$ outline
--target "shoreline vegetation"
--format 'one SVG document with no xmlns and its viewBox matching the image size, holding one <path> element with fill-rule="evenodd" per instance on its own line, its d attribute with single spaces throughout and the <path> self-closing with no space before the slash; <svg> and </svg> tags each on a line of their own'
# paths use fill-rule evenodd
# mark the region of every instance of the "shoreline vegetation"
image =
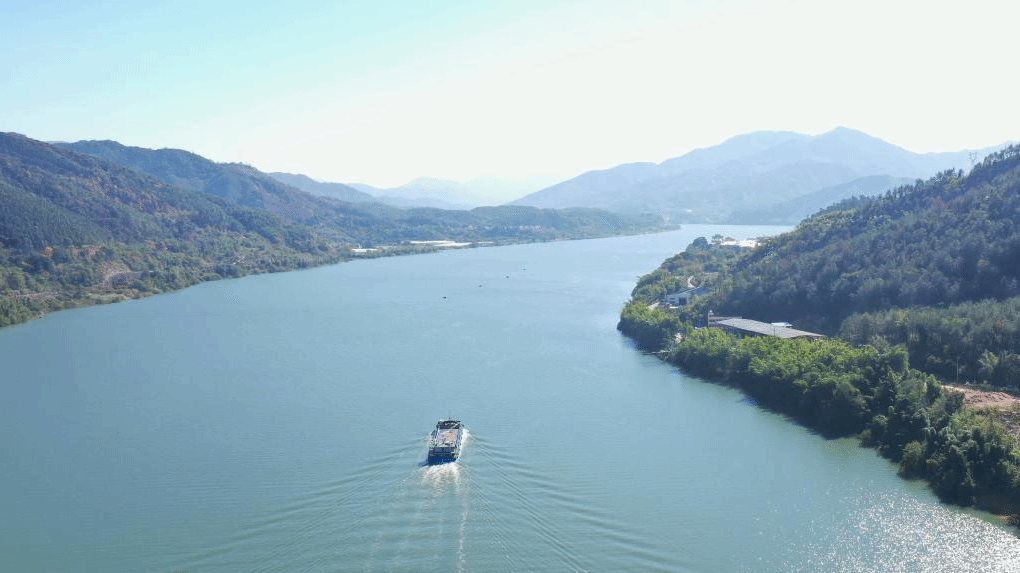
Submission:
<svg viewBox="0 0 1020 573">
<path fill-rule="evenodd" d="M 279 251 L 262 244 L 247 249 L 235 248 L 219 263 L 213 260 L 166 258 L 164 253 L 184 248 L 157 244 L 131 248 L 90 245 L 68 249 L 48 247 L 42 251 L 41 273 L 34 276 L 24 270 L 0 267 L 0 279 L 6 278 L 6 284 L 0 282 L 0 328 L 25 323 L 42 317 L 51 312 L 138 299 L 181 290 L 200 283 L 259 274 L 294 271 L 363 259 L 436 253 L 445 250 L 576 239 L 566 237 L 554 239 L 531 239 L 492 241 L 410 240 L 401 243 L 368 247 L 324 247 L 317 252 L 295 252 Z M 93 280 L 88 284 L 66 284 L 67 276 L 74 280 Z"/>
<path fill-rule="evenodd" d="M 923 479 L 943 502 L 985 510 L 1012 525 L 1020 525 L 1020 439 L 1016 430 L 1020 419 L 1020 406 L 1005 399 L 1001 405 L 969 405 L 963 392 L 944 386 L 937 376 L 912 367 L 906 344 L 893 344 L 878 335 L 862 345 L 835 338 L 816 340 L 778 338 L 771 336 L 744 337 L 707 324 L 704 303 L 675 308 L 660 303 L 665 294 L 696 285 L 710 290 L 726 286 L 727 273 L 742 256 L 740 247 L 725 246 L 718 235 L 710 244 L 704 237 L 693 242 L 686 251 L 666 260 L 660 268 L 640 278 L 630 300 L 623 308 L 617 328 L 640 348 L 702 380 L 738 388 L 764 408 L 783 415 L 826 438 L 857 436 L 862 446 L 874 448 L 883 456 L 899 464 L 899 474 L 906 479 Z"/>
</svg>

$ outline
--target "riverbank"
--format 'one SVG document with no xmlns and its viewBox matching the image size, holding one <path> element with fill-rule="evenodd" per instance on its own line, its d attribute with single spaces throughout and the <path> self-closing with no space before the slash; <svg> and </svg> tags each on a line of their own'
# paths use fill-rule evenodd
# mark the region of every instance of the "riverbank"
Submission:
<svg viewBox="0 0 1020 573">
<path fill-rule="evenodd" d="M 935 494 L 945 502 L 989 511 L 1016 525 L 1020 509 L 1020 461 L 1016 436 L 1003 420 L 1005 415 L 1015 411 L 1020 421 L 1020 406 L 972 406 L 965 403 L 968 395 L 974 404 L 1001 403 L 1007 399 L 990 392 L 981 394 L 945 388 L 935 378 L 909 367 L 906 353 L 901 347 L 854 347 L 837 340 L 783 340 L 771 337 L 739 338 L 716 328 L 692 330 L 673 348 L 658 357 L 704 379 L 739 388 L 766 408 L 783 414 L 826 437 L 857 436 L 863 446 L 874 447 L 884 456 L 898 463 L 901 477 L 926 479 Z"/>
<path fill-rule="evenodd" d="M 150 242 L 142 245 L 91 246 L 87 248 L 48 248 L 32 260 L 43 270 L 37 273 L 23 268 L 5 267 L 0 256 L 0 327 L 24 323 L 57 311 L 127 301 L 181 290 L 200 283 L 252 275 L 300 270 L 354 260 L 433 253 L 445 250 L 624 236 L 632 233 L 612 233 L 593 237 L 586 232 L 574 236 L 535 238 L 460 241 L 448 240 L 408 240 L 397 243 L 370 247 L 360 247 L 323 243 L 312 249 L 301 251 L 284 244 L 271 244 L 258 238 L 251 238 L 241 242 L 226 242 L 209 239 L 201 242 L 173 241 Z M 641 230 L 633 235 L 649 234 Z"/>
</svg>

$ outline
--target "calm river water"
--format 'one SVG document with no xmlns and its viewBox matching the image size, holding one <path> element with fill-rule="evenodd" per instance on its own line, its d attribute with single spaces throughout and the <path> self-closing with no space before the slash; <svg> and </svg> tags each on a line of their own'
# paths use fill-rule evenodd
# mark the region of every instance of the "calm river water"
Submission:
<svg viewBox="0 0 1020 573">
<path fill-rule="evenodd" d="M 850 440 L 825 440 L 749 403 L 737 392 L 695 380 L 638 351 L 614 329 L 618 314 L 637 278 L 698 237 L 720 233 L 740 238 L 779 232 L 778 228 L 689 226 L 677 233 L 491 248 L 355 262 L 305 271 L 210 283 L 145 300 L 59 313 L 0 332 L 3 398 L 0 402 L 0 570 L 16 572 L 603 571 L 1004 571 L 1020 569 L 1020 539 L 990 517 L 940 505 L 922 484 L 899 480 L 892 465 Z M 460 417 L 470 431 L 460 463 L 423 468 L 427 435 L 438 418 Z"/>
</svg>

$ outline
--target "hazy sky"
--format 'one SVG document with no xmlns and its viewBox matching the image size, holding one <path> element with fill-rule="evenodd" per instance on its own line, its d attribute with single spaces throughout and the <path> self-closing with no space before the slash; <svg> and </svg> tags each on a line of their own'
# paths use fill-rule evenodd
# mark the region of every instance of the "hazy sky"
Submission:
<svg viewBox="0 0 1020 573">
<path fill-rule="evenodd" d="M 299 172 L 324 180 L 392 186 L 423 175 L 465 180 L 480 176 L 546 176 L 561 179 L 631 161 L 661 161 L 751 130 L 789 130 L 815 134 L 846 125 L 917 152 L 980 148 L 1020 138 L 1016 30 L 1020 9 L 1011 1 L 708 1 L 517 0 L 502 2 L 448 0 L 294 1 L 0 1 L 0 129 L 44 140 L 114 139 L 130 146 L 182 148 L 218 161 L 242 161 L 265 171 Z"/>
</svg>

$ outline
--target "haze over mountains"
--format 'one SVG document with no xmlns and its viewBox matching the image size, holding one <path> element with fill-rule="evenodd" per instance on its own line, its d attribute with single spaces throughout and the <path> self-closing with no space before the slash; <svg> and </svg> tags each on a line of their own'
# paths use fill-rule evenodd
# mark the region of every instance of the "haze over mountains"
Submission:
<svg viewBox="0 0 1020 573">
<path fill-rule="evenodd" d="M 577 207 L 591 207 L 626 215 L 657 215 L 673 223 L 794 224 L 833 203 L 856 196 L 872 196 L 950 168 L 968 168 L 977 160 L 1005 145 L 953 152 L 918 154 L 852 129 L 840 128 L 815 136 L 787 131 L 762 131 L 735 136 L 718 145 L 695 150 L 659 163 L 643 162 L 622 164 L 609 169 L 591 171 L 552 185 L 540 178 L 481 178 L 465 182 L 422 176 L 396 188 L 377 188 L 369 185 L 319 181 L 302 174 L 261 172 L 244 164 L 217 164 L 187 151 L 167 149 L 147 150 L 104 140 L 56 144 L 137 168 L 168 182 L 231 199 L 242 205 L 272 210 L 287 220 L 309 222 L 297 214 L 321 213 L 320 197 L 355 205 L 377 205 L 405 209 L 427 207 L 446 210 L 468 210 L 479 206 L 508 205 L 558 209 Z M 304 191 L 308 196 L 289 197 L 284 188 Z"/>
<path fill-rule="evenodd" d="M 372 200 L 398 207 L 432 207 L 446 209 L 469 209 L 480 206 L 494 206 L 503 204 L 553 184 L 555 180 L 544 177 L 515 178 L 495 177 L 484 177 L 462 182 L 432 177 L 419 177 L 398 187 L 388 188 L 379 188 L 366 184 L 354 183 L 349 186 L 370 196 Z M 313 186 L 304 186 L 302 182 L 296 180 L 287 182 L 310 193 L 317 193 Z M 282 174 L 272 173 L 274 177 Z"/>
<path fill-rule="evenodd" d="M 929 177 L 940 171 L 952 168 L 966 168 L 1000 146 L 971 151 L 917 154 L 852 129 L 838 128 L 820 135 L 812 136 L 791 132 L 759 132 L 736 136 L 716 146 L 697 150 L 659 163 L 629 163 L 605 170 L 591 171 L 516 200 L 512 204 L 557 208 L 584 205 L 622 213 L 655 212 L 678 222 L 754 222 L 795 223 L 805 216 L 804 205 L 810 203 L 813 208 L 857 195 L 875 195 L 906 181 Z"/>
<path fill-rule="evenodd" d="M 718 145 L 698 149 L 660 163 L 644 162 L 622 164 L 609 169 L 591 171 L 555 184 L 536 178 L 524 179 L 484 178 L 461 182 L 423 176 L 398 187 L 384 189 L 362 184 L 324 183 L 299 174 L 271 173 L 276 179 L 310 193 L 351 202 L 376 202 L 401 208 L 430 207 L 445 209 L 469 209 L 477 206 L 506 204 L 548 208 L 593 207 L 623 214 L 655 214 L 674 222 L 795 224 L 831 204 L 856 196 L 872 196 L 950 168 L 966 169 L 982 157 L 1006 144 L 975 150 L 921 154 L 915 153 L 855 130 L 841 127 L 816 136 L 788 131 L 762 131 L 735 136 Z"/>
<path fill-rule="evenodd" d="M 376 202 L 377 198 L 352 186 L 341 183 L 324 182 L 318 181 L 306 175 L 276 172 L 266 174 L 281 182 L 315 195 L 334 198 L 343 201 L 357 203 Z"/>
<path fill-rule="evenodd" d="M 549 233 L 545 238 L 590 236 L 602 234 L 597 228 L 604 228 L 607 234 L 657 227 L 662 218 L 646 215 L 639 217 L 598 211 L 586 208 L 559 210 L 555 213 L 532 207 L 512 206 L 480 207 L 469 210 L 446 210 L 418 207 L 396 208 L 345 184 L 318 182 L 304 175 L 286 174 L 266 174 L 249 165 L 237 163 L 217 163 L 191 152 L 175 149 L 150 149 L 126 146 L 114 141 L 80 141 L 51 144 L 57 148 L 93 156 L 115 164 L 131 168 L 171 185 L 217 197 L 235 205 L 267 212 L 285 223 L 313 227 L 316 233 L 326 235 L 348 245 L 359 244 L 395 243 L 407 240 L 430 240 L 449 239 L 468 241 L 538 240 L 541 233 Z"/>
</svg>

